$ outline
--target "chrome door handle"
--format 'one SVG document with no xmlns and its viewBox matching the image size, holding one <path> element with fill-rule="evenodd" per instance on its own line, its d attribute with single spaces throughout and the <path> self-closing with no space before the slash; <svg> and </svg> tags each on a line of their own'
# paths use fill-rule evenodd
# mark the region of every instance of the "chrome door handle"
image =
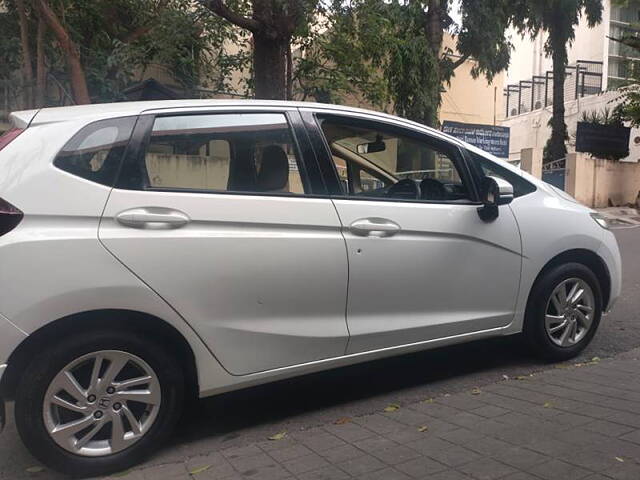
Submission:
<svg viewBox="0 0 640 480">
<path fill-rule="evenodd" d="M 141 208 L 136 208 L 124 211 L 118 214 L 115 218 L 121 224 L 128 227 L 144 229 L 174 229 L 182 227 L 191 221 L 185 213 L 179 211 L 160 207 L 143 207 Z"/>
<path fill-rule="evenodd" d="M 350 226 L 349 229 L 354 235 L 363 236 L 388 237 L 401 231 L 400 225 L 390 220 L 382 218 L 365 218 L 354 221 Z"/>
</svg>

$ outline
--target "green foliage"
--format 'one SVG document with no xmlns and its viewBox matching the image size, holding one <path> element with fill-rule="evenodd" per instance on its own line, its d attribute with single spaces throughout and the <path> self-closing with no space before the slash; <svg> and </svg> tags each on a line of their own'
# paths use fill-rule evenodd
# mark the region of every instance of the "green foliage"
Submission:
<svg viewBox="0 0 640 480">
<path fill-rule="evenodd" d="M 198 86 L 233 93 L 230 80 L 233 72 L 247 67 L 249 60 L 246 49 L 239 48 L 237 52 L 227 53 L 225 41 L 244 45 L 247 41 L 238 31 L 219 19 L 208 14 L 200 5 L 188 0 L 49 0 L 80 52 L 80 57 L 92 99 L 99 102 L 123 100 L 123 90 L 142 79 L 144 74 L 159 76 L 160 81 L 177 84 L 188 93 Z M 18 24 L 11 0 L 4 0 L 10 10 L 0 14 L 0 79 L 18 70 L 21 56 Z M 64 55 L 49 31 L 46 38 L 46 54 L 48 73 L 61 85 L 68 85 L 69 77 Z M 35 51 L 35 33 L 38 19 L 36 10 L 29 9 L 32 56 Z"/>
<path fill-rule="evenodd" d="M 0 1 L 0 38 L 0 81 L 11 79 L 13 75 L 20 67 L 20 37 L 17 16 L 11 8 L 3 12 L 3 7 L 9 7 Z"/>
<path fill-rule="evenodd" d="M 505 30 L 511 24 L 511 0 L 461 0 L 462 23 L 454 27 L 449 15 L 454 2 L 440 0 L 428 2 L 401 0 L 334 0 L 326 5 L 324 25 L 302 45 L 303 56 L 298 62 L 297 80 L 302 97 L 310 96 L 322 101 L 340 102 L 346 96 L 356 96 L 379 108 L 391 106 L 396 113 L 416 121 L 430 125 L 436 125 L 443 84 L 451 81 L 457 67 L 470 57 L 474 59 L 472 74 L 475 78 L 483 75 L 489 80 L 508 66 L 512 46 L 504 37 Z M 455 50 L 443 46 L 443 37 L 447 31 L 457 36 Z"/>
</svg>

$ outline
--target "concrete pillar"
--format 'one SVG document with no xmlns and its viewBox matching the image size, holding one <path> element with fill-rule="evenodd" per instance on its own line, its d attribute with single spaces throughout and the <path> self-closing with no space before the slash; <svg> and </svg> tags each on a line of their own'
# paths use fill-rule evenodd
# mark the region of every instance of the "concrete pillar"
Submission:
<svg viewBox="0 0 640 480">
<path fill-rule="evenodd" d="M 521 150 L 521 168 L 535 177 L 540 179 L 542 176 L 543 150 L 538 148 L 527 148 Z"/>
<path fill-rule="evenodd" d="M 581 153 L 569 153 L 566 158 L 565 187 L 565 191 L 581 203 L 590 207 L 595 207 L 595 202 L 596 183 L 595 160 L 588 155 Z"/>
</svg>

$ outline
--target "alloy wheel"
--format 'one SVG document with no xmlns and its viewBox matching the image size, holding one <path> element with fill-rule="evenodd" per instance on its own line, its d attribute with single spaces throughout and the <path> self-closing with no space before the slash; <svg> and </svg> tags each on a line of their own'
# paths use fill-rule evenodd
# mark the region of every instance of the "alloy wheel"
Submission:
<svg viewBox="0 0 640 480">
<path fill-rule="evenodd" d="M 545 329 L 548 336 L 555 345 L 565 348 L 570 347 L 578 343 L 586 336 L 590 329 L 593 321 L 595 301 L 593 290 L 584 280 L 577 278 L 569 278 L 556 286 L 547 302 L 545 313 Z"/>
<path fill-rule="evenodd" d="M 161 402 L 161 390 L 158 378 L 152 368 L 141 358 L 123 351 L 107 350 L 85 355 L 71 362 L 54 377 L 45 394 L 43 408 L 44 423 L 49 436 L 61 447 L 71 453 L 83 456 L 101 456 L 114 454 L 129 447 L 141 439 L 153 425 L 157 417 Z"/>
</svg>

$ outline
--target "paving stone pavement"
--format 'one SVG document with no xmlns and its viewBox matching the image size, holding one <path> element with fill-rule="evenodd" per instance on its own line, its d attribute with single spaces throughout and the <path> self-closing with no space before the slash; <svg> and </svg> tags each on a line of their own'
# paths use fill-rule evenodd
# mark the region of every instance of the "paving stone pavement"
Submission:
<svg viewBox="0 0 640 480">
<path fill-rule="evenodd" d="M 339 480 L 343 479 L 392 480 L 417 479 L 442 480 L 605 480 L 640 480 L 640 348 L 608 360 L 594 360 L 586 363 L 561 365 L 531 376 L 512 378 L 472 391 L 429 399 L 399 408 L 393 405 L 375 414 L 353 418 L 336 419 L 335 423 L 287 433 L 281 439 L 264 441 L 193 457 L 177 458 L 174 452 L 166 452 L 155 457 L 146 464 L 116 477 L 127 480 L 222 480 L 245 479 L 272 480 Z"/>
</svg>

